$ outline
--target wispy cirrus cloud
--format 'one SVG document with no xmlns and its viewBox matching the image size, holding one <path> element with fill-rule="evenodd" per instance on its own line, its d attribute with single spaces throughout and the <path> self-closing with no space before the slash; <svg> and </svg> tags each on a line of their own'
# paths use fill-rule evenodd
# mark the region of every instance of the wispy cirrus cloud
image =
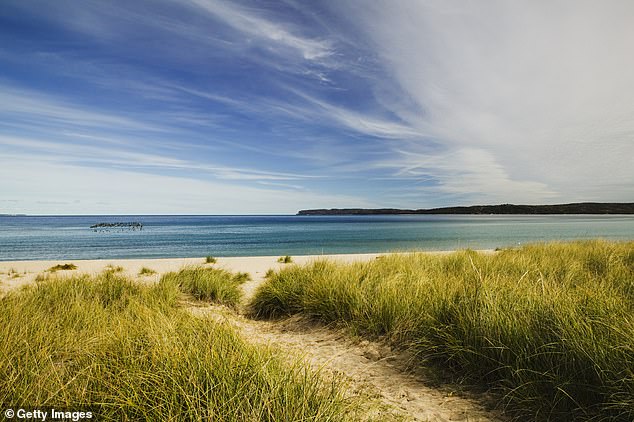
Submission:
<svg viewBox="0 0 634 422">
<path fill-rule="evenodd" d="M 78 127 L 107 128 L 115 127 L 138 131 L 153 131 L 160 132 L 166 129 L 159 125 L 122 115 L 109 112 L 93 112 L 81 107 L 33 90 L 11 86 L 5 83 L 0 83 L 0 114 L 4 121 L 9 121 L 26 124 L 30 126 L 45 125 L 70 125 Z"/>
<path fill-rule="evenodd" d="M 34 158 L 44 162 L 80 166 L 92 167 L 98 164 L 131 170 L 143 169 L 153 171 L 160 171 L 183 170 L 207 173 L 220 180 L 251 181 L 274 181 L 310 179 L 320 177 L 310 175 L 232 167 L 214 164 L 207 161 L 199 162 L 176 158 L 166 155 L 150 154 L 146 152 L 137 152 L 121 148 L 121 142 L 116 141 L 112 142 L 110 147 L 104 146 L 103 142 L 107 138 L 100 138 L 100 144 L 69 143 L 67 139 L 62 141 L 42 140 L 20 137 L 0 135 L 0 145 L 6 149 L 11 148 L 12 154 L 11 158 L 25 161 Z M 112 144 L 119 145 L 113 149 Z"/>
<path fill-rule="evenodd" d="M 327 64 L 329 59 L 334 53 L 332 43 L 328 40 L 299 35 L 286 27 L 283 23 L 272 21 L 258 14 L 255 7 L 242 7 L 235 3 L 230 3 L 213 0 L 188 0 L 188 2 L 209 14 L 221 20 L 228 25 L 248 36 L 252 37 L 257 42 L 261 42 L 269 48 L 277 44 L 284 49 L 284 55 L 290 50 L 299 54 L 303 59 L 321 64 Z M 295 28 L 296 33 L 299 28 Z"/>
</svg>

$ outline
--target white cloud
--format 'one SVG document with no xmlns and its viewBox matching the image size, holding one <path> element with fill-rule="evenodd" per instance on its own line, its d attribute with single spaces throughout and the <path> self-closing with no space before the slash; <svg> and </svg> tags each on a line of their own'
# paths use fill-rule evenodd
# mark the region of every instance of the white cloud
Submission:
<svg viewBox="0 0 634 422">
<path fill-rule="evenodd" d="M 50 124 L 78 127 L 105 128 L 118 128 L 130 130 L 136 130 L 161 132 L 166 129 L 160 126 L 116 114 L 89 110 L 84 106 L 63 101 L 56 97 L 50 96 L 31 89 L 16 88 L 0 83 L 0 117 L 10 121 L 14 121 L 26 123 L 26 127 L 30 127 Z"/>
<path fill-rule="evenodd" d="M 421 154 L 400 150 L 400 156 L 392 160 L 378 161 L 372 165 L 377 168 L 397 169 L 390 179 L 401 179 L 421 183 L 423 186 L 417 186 L 413 189 L 420 198 L 421 193 L 434 194 L 426 197 L 426 207 L 448 205 L 442 201 L 448 197 L 453 200 L 474 201 L 481 204 L 506 202 L 523 203 L 545 202 L 557 196 L 545 183 L 514 179 L 486 150 L 470 147 L 465 147 L 444 152 Z"/>
<path fill-rule="evenodd" d="M 303 114 L 312 118 L 315 114 L 323 116 L 327 122 L 332 123 L 361 134 L 366 135 L 383 138 L 398 139 L 420 138 L 423 133 L 408 126 L 397 122 L 362 113 L 343 107 L 334 105 L 310 95 L 296 90 L 291 90 L 293 93 L 307 101 L 313 108 L 311 111 L 307 106 Z"/>
<path fill-rule="evenodd" d="M 310 38 L 295 34 L 281 24 L 257 15 L 254 11 L 234 5 L 232 3 L 213 0 L 189 0 L 189 2 L 210 14 L 218 18 L 235 29 L 256 39 L 275 44 L 296 52 L 302 56 L 305 60 L 317 62 L 324 64 L 333 53 L 333 47 L 329 41 Z"/>
<path fill-rule="evenodd" d="M 197 171 L 201 178 L 205 178 L 206 173 L 217 179 L 253 181 L 310 179 L 317 177 L 293 173 L 233 167 L 210 163 L 209 161 L 199 162 L 143 152 L 136 152 L 127 150 L 119 145 L 117 147 L 61 142 L 50 139 L 44 140 L 22 137 L 0 135 L 0 145 L 9 148 L 19 151 L 13 155 L 5 154 L 5 159 L 10 158 L 24 161 L 36 158 L 41 161 L 54 165 L 114 166 L 120 168 L 129 168 L 159 171 L 177 170 Z M 99 142 L 104 142 L 108 138 L 99 137 Z M 112 144 L 122 143 L 116 141 Z"/>
<path fill-rule="evenodd" d="M 631 23 L 634 3 L 625 1 L 588 2 L 472 2 L 450 3 L 439 1 L 397 3 L 384 1 L 362 8 L 353 3 L 360 15 L 359 25 L 374 42 L 379 56 L 404 95 L 412 99 L 423 112 L 413 113 L 397 106 L 393 111 L 407 121 L 411 127 L 431 136 L 451 156 L 473 154 L 472 161 L 482 163 L 464 173 L 456 166 L 435 169 L 443 187 L 448 192 L 480 193 L 482 197 L 509 197 L 528 202 L 583 200 L 634 200 L 634 91 L 634 27 Z M 409 143 L 409 152 L 419 152 L 417 145 Z M 401 165 L 411 165 L 411 160 L 403 158 Z M 432 154 L 429 159 L 442 159 Z"/>
<path fill-rule="evenodd" d="M 288 214 L 304 208 L 319 208 L 335 206 L 354 206 L 365 207 L 373 205 L 359 198 L 343 195 L 331 195 L 308 191 L 293 191 L 286 189 L 261 188 L 187 178 L 148 174 L 112 169 L 87 168 L 56 163 L 52 164 L 32 158 L 22 161 L 0 157 L 0 190 L 3 194 L 2 212 L 11 213 L 43 214 Z"/>
</svg>

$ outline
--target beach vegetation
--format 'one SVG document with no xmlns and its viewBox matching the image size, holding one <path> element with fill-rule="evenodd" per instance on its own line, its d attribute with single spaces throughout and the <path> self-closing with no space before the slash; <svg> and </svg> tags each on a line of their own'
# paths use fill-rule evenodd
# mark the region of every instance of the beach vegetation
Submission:
<svg viewBox="0 0 634 422">
<path fill-rule="evenodd" d="M 217 259 L 215 257 L 211 256 L 207 256 L 205 259 L 205 262 L 209 264 L 213 264 L 217 262 Z"/>
<path fill-rule="evenodd" d="M 344 397 L 340 383 L 334 379 L 326 380 L 299 361 L 283 358 L 272 348 L 248 344 L 229 326 L 215 322 L 212 317 L 194 316 L 179 304 L 179 285 L 187 275 L 195 274 L 193 269 L 165 277 L 152 286 L 138 284 L 116 273 L 104 272 L 94 276 L 80 275 L 41 282 L 10 292 L 0 300 L 0 404 L 5 407 L 24 408 L 51 407 L 62 409 L 91 409 L 99 420 L 234 421 L 344 421 L 355 408 L 354 402 Z M 232 277 L 223 275 L 225 281 L 232 282 Z"/>
<path fill-rule="evenodd" d="M 14 268 L 10 268 L 7 274 L 9 277 L 14 279 L 16 278 L 20 278 L 21 276 L 19 272 Z M 26 275 L 26 272 L 25 273 Z"/>
<path fill-rule="evenodd" d="M 240 284 L 251 280 L 251 276 L 249 273 L 245 272 L 235 272 L 237 273 L 233 273 L 233 280 Z"/>
<path fill-rule="evenodd" d="M 125 269 L 121 266 L 115 266 L 111 264 L 109 264 L 104 268 L 104 272 L 117 273 L 123 272 L 124 270 Z"/>
<path fill-rule="evenodd" d="M 242 296 L 242 291 L 239 286 L 248 279 L 248 274 L 244 273 L 234 274 L 228 271 L 222 269 L 199 266 L 195 267 L 186 267 L 177 272 L 172 272 L 164 274 L 161 278 L 161 282 L 166 283 L 173 283 L 178 286 L 181 291 L 191 295 L 198 300 L 209 301 L 218 303 L 233 307 L 238 305 Z"/>
<path fill-rule="evenodd" d="M 138 275 L 141 276 L 146 276 L 153 275 L 157 273 L 156 271 L 150 268 L 146 267 L 142 267 L 140 270 Z"/>
<path fill-rule="evenodd" d="M 76 264 L 70 263 L 67 263 L 63 264 L 58 264 L 48 269 L 49 272 L 55 272 L 61 270 L 76 270 L 77 268 Z"/>
<path fill-rule="evenodd" d="M 292 260 L 292 257 L 288 255 L 277 258 L 279 259 L 277 261 L 277 262 L 286 264 L 294 262 Z"/>
<path fill-rule="evenodd" d="M 51 279 L 51 274 L 49 273 L 41 273 L 37 274 L 34 280 L 36 281 L 34 282 L 39 282 L 46 281 Z"/>
<path fill-rule="evenodd" d="M 448 369 L 459 379 L 486 386 L 499 397 L 500 405 L 522 419 L 634 421 L 634 246 L 634 242 L 585 241 L 529 245 L 488 254 L 464 251 L 446 255 L 433 255 L 421 253 L 392 255 L 371 262 L 346 264 L 322 260 L 303 266 L 288 267 L 270 276 L 258 290 L 250 305 L 253 315 L 262 318 L 274 318 L 298 314 L 327 323 L 341 324 L 357 335 L 382 339 L 394 346 L 414 351 L 418 365 Z"/>
</svg>

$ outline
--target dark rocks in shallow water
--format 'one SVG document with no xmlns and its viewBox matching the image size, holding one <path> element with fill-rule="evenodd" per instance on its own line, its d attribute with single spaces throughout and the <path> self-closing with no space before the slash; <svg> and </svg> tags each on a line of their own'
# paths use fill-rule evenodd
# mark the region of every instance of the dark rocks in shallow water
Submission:
<svg viewBox="0 0 634 422">
<path fill-rule="evenodd" d="M 107 231 L 113 229 L 122 229 L 120 230 L 126 229 L 134 231 L 143 229 L 143 224 L 139 222 L 119 222 L 108 223 L 104 223 L 100 223 L 89 226 L 95 231 Z"/>
</svg>

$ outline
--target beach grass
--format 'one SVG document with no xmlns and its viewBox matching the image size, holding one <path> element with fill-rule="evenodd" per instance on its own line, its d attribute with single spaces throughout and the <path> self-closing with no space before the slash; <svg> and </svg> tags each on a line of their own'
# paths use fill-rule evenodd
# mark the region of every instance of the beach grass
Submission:
<svg viewBox="0 0 634 422">
<path fill-rule="evenodd" d="M 206 256 L 205 261 L 205 263 L 212 264 L 217 262 L 217 259 L 213 256 L 209 255 L 211 256 Z"/>
<path fill-rule="evenodd" d="M 142 267 L 139 271 L 138 275 L 141 276 L 147 276 L 156 274 L 158 273 L 154 270 L 150 268 L 146 267 Z"/>
<path fill-rule="evenodd" d="M 99 420 L 152 420 L 293 421 L 306 420 L 335 421 L 346 420 L 353 407 L 348 399 L 344 399 L 337 381 L 325 381 L 301 363 L 280 358 L 273 349 L 247 344 L 231 328 L 204 317 L 195 317 L 179 306 L 180 286 L 187 275 L 195 275 L 195 269 L 162 278 L 158 284 L 149 286 L 136 283 L 116 273 L 106 272 L 95 276 L 79 275 L 68 278 L 51 278 L 17 291 L 12 291 L 0 300 L 0 408 L 27 408 L 49 407 L 96 411 Z"/>
<path fill-rule="evenodd" d="M 124 271 L 124 270 L 123 266 L 117 265 L 117 266 L 110 264 L 111 265 L 107 265 L 104 269 L 104 272 L 115 273 L 120 273 Z"/>
<path fill-rule="evenodd" d="M 239 286 L 250 278 L 247 273 L 232 273 L 222 269 L 199 266 L 192 266 L 184 268 L 177 272 L 172 272 L 164 274 L 161 278 L 161 282 L 175 283 L 181 291 L 192 295 L 195 299 L 214 302 L 233 307 L 238 305 L 242 296 L 242 291 Z"/>
<path fill-rule="evenodd" d="M 73 270 L 78 269 L 76 265 L 71 263 L 68 263 L 64 264 L 58 264 L 48 269 L 49 272 L 55 272 L 61 270 Z"/>
<path fill-rule="evenodd" d="M 288 255 L 284 255 L 286 256 L 279 257 L 277 261 L 277 262 L 286 264 L 291 263 L 293 262 L 292 257 Z"/>
<path fill-rule="evenodd" d="M 447 255 L 413 254 L 383 256 L 369 263 L 344 264 L 318 260 L 306 266 L 292 266 L 270 275 L 258 290 L 250 305 L 253 314 L 258 317 L 274 318 L 297 314 L 325 322 L 344 325 L 358 335 L 382 338 L 394 345 L 415 351 L 420 366 L 431 365 L 447 368 L 463 379 L 486 386 L 499 397 L 501 406 L 522 418 L 533 420 L 634 420 L 634 242 L 612 243 L 601 240 L 569 243 L 536 244 L 489 254 L 463 251 Z"/>
</svg>

